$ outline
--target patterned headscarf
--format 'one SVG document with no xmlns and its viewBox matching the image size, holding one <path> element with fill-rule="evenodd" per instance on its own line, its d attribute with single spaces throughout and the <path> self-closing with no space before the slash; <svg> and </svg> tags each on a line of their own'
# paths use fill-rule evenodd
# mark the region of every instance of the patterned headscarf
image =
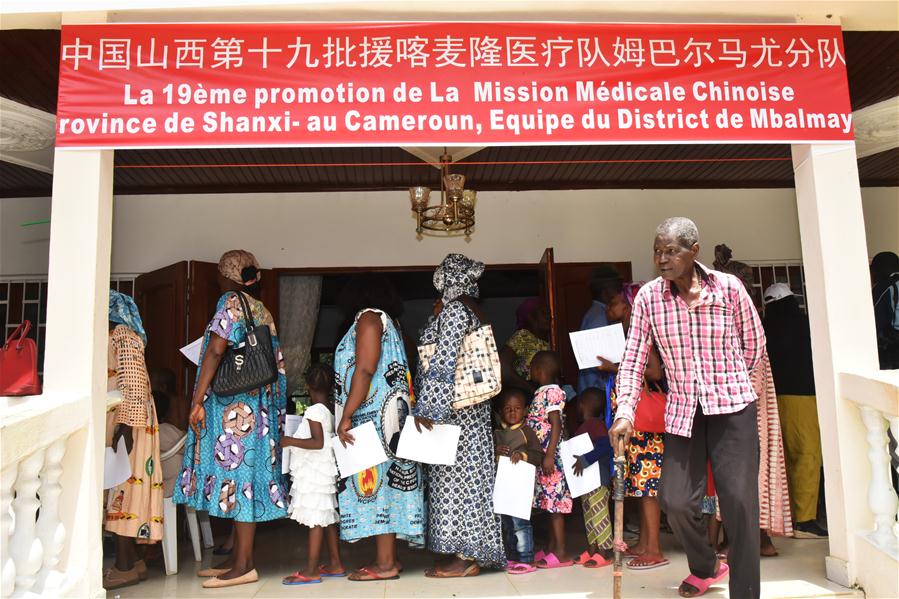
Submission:
<svg viewBox="0 0 899 599">
<path fill-rule="evenodd" d="M 142 320 L 137 307 L 132 297 L 110 289 L 109 296 L 109 321 L 124 325 L 131 329 L 140 336 L 146 346 L 147 340 L 147 336 L 142 324 Z"/>
<path fill-rule="evenodd" d="M 639 290 L 645 283 L 644 281 L 635 282 L 627 283 L 622 286 L 622 294 L 624 298 L 628 305 L 633 306 L 634 301 L 637 294 Z"/>
<path fill-rule="evenodd" d="M 442 293 L 442 299 L 444 303 L 452 301 L 464 295 L 476 298 L 480 295 L 477 281 L 483 273 L 485 268 L 484 263 L 473 260 L 461 254 L 448 254 L 436 270 L 433 277 L 433 283 L 436 289 Z"/>
<path fill-rule="evenodd" d="M 245 250 L 230 250 L 222 255 L 218 263 L 218 271 L 224 277 L 236 283 L 243 285 L 250 285 L 262 279 L 259 263 L 256 258 L 252 253 Z"/>
</svg>

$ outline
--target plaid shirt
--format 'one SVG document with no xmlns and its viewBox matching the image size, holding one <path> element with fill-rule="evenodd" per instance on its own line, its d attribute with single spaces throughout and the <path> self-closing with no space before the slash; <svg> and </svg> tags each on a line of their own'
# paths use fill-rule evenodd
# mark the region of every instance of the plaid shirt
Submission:
<svg viewBox="0 0 899 599">
<path fill-rule="evenodd" d="M 635 297 L 624 355 L 619 368 L 616 418 L 624 418 L 632 422 L 643 385 L 643 376 L 651 346 L 655 344 L 664 364 L 669 387 L 665 417 L 666 433 L 689 437 L 698 402 L 706 415 L 728 414 L 738 412 L 756 399 L 748 374 L 761 359 L 765 344 L 764 330 L 754 306 L 741 281 L 734 276 L 708 269 L 697 262 L 696 266 L 702 280 L 702 288 L 697 302 L 691 308 L 671 287 L 670 283 L 660 277 L 643 286 Z"/>
</svg>

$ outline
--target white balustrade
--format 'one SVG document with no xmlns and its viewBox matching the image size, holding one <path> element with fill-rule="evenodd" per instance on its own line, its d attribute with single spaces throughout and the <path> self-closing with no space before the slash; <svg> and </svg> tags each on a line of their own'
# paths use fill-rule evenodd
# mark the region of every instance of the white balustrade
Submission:
<svg viewBox="0 0 899 599">
<path fill-rule="evenodd" d="M 868 456 L 871 469 L 871 480 L 868 490 L 868 503 L 873 515 L 875 527 L 871 537 L 877 546 L 889 550 L 895 551 L 896 541 L 894 526 L 899 501 L 893 488 L 890 473 L 890 455 L 888 447 L 888 438 L 886 433 L 889 423 L 888 419 L 879 411 L 866 406 L 859 406 L 862 420 L 867 430 Z"/>
<path fill-rule="evenodd" d="M 67 533 L 67 526 L 72 526 L 72 518 L 83 518 L 84 512 L 100 508 L 78 496 L 79 489 L 63 480 L 66 469 L 78 479 L 74 471 L 83 467 L 84 447 L 70 455 L 73 459 L 66 459 L 70 439 L 78 438 L 83 442 L 89 437 L 83 433 L 88 424 L 88 399 L 62 399 L 44 396 L 12 401 L 0 397 L 0 428 L 2 432 L 0 486 L 0 597 L 50 596 L 84 596 L 86 573 L 76 565 L 66 566 L 70 557 L 86 550 L 83 539 L 79 540 L 82 546 L 71 547 L 72 540 Z M 77 507 L 65 522 L 61 516 L 62 505 Z M 99 551 L 100 533 L 98 529 L 96 543 Z"/>
<path fill-rule="evenodd" d="M 0 473 L 0 564 L 2 564 L 2 576 L 0 576 L 0 597 L 11 597 L 15 584 L 15 565 L 9 543 L 13 527 L 13 521 L 10 508 L 13 494 L 13 486 L 16 480 L 17 472 L 17 466 L 13 465 L 3 469 Z"/>
<path fill-rule="evenodd" d="M 10 542 L 10 547 L 15 565 L 15 587 L 12 597 L 23 596 L 29 592 L 34 585 L 43 561 L 43 551 L 41 542 L 36 533 L 36 515 L 41 503 L 36 496 L 40 485 L 39 474 L 43 464 L 45 449 L 39 449 L 19 463 L 15 489 L 16 495 L 12 503 L 15 526 Z"/>
<path fill-rule="evenodd" d="M 66 536 L 66 530 L 60 519 L 59 508 L 59 501 L 62 491 L 60 480 L 63 471 L 62 462 L 65 453 L 67 438 L 60 438 L 49 446 L 46 450 L 43 469 L 40 476 L 41 483 L 39 493 L 41 506 L 37 526 L 37 532 L 43 548 L 43 562 L 37 588 L 45 595 L 52 594 L 60 587 L 62 575 L 58 568 Z"/>
</svg>

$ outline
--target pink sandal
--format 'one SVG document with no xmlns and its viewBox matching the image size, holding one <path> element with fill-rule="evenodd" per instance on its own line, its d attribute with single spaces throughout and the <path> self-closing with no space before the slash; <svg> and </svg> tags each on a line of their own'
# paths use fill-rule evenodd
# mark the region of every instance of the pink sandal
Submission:
<svg viewBox="0 0 899 599">
<path fill-rule="evenodd" d="M 717 574 L 710 578 L 701 579 L 692 574 L 683 580 L 680 585 L 687 584 L 697 589 L 698 593 L 694 594 L 686 595 L 678 589 L 679 594 L 683 597 L 699 597 L 705 594 L 711 586 L 716 584 L 723 580 L 729 574 L 729 566 L 725 563 L 720 563 L 719 569 Z"/>
<path fill-rule="evenodd" d="M 588 551 L 585 551 L 574 561 L 575 565 L 583 565 L 592 558 Z"/>
<path fill-rule="evenodd" d="M 583 564 L 584 567 L 589 568 L 599 568 L 607 566 L 613 564 L 612 560 L 606 559 L 601 554 L 597 553 L 589 557 Z"/>
<path fill-rule="evenodd" d="M 511 574 L 517 575 L 530 573 L 535 572 L 537 568 L 531 564 L 524 563 L 520 562 L 513 562 L 511 561 L 507 563 L 507 571 Z"/>
<path fill-rule="evenodd" d="M 546 553 L 542 560 L 543 564 L 538 563 L 536 568 L 545 569 L 553 569 L 572 566 L 575 562 L 572 560 L 568 560 L 562 563 L 554 553 Z"/>
</svg>

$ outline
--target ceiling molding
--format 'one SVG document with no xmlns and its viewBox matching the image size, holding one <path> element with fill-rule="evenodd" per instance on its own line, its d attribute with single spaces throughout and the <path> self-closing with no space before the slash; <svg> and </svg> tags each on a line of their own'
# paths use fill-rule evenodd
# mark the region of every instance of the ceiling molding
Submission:
<svg viewBox="0 0 899 599">
<path fill-rule="evenodd" d="M 0 160 L 17 164 L 52 174 L 55 137 L 55 115 L 40 110 L 0 96 Z"/>
<path fill-rule="evenodd" d="M 402 147 L 403 150 L 424 161 L 432 165 L 435 169 L 439 169 L 440 158 L 445 153 L 450 155 L 453 163 L 464 159 L 484 149 L 484 146 L 476 147 L 448 146 L 444 148 L 436 147 Z"/>
<path fill-rule="evenodd" d="M 863 108 L 853 113 L 853 123 L 857 157 L 861 158 L 899 147 L 899 96 L 897 96 Z"/>
</svg>

